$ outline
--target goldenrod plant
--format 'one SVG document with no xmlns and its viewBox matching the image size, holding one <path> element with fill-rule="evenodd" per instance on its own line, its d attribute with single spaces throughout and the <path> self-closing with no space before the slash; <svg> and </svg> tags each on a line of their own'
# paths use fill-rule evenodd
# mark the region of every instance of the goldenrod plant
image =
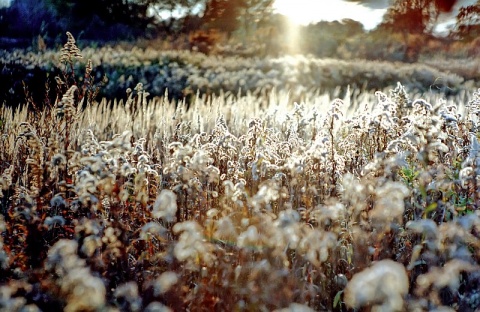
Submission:
<svg viewBox="0 0 480 312">
<path fill-rule="evenodd" d="M 208 96 L 199 93 L 188 103 L 149 95 L 147 86 L 140 82 L 127 92 L 126 102 L 88 97 L 90 77 L 95 77 L 95 60 L 87 62 L 84 80 L 80 80 L 75 63 L 83 52 L 75 49 L 73 36 L 68 35 L 68 42 L 61 55 L 67 71 L 60 87 L 61 94 L 53 105 L 32 107 L 28 105 L 1 106 L 0 183 L 0 304 L 2 310 L 87 311 L 418 311 L 445 310 L 474 311 L 480 307 L 479 274 L 480 231 L 478 169 L 480 146 L 478 139 L 478 107 L 480 91 L 446 100 L 436 94 L 419 97 L 400 83 L 390 90 L 369 94 L 351 90 L 350 95 L 335 99 L 321 93 L 307 95 L 305 102 L 295 103 L 281 90 L 258 95 L 226 92 Z"/>
</svg>

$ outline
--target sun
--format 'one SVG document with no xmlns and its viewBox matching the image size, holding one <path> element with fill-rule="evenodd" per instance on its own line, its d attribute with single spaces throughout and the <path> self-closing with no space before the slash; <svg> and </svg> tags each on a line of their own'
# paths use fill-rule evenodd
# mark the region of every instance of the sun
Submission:
<svg viewBox="0 0 480 312">
<path fill-rule="evenodd" d="M 292 22 L 303 25 L 307 24 L 311 22 L 315 19 L 314 15 L 316 15 L 314 11 L 318 11 L 319 7 L 320 7 L 317 1 L 301 0 L 276 0 L 274 4 L 274 8 L 277 13 L 287 16 Z"/>
<path fill-rule="evenodd" d="M 346 19 L 352 19 L 360 22 L 364 25 L 366 29 L 370 29 L 376 26 L 381 20 L 385 10 L 371 9 L 354 2 L 350 2 L 339 0 L 329 0 L 327 5 L 327 1 L 313 0 L 275 0 L 273 7 L 277 13 L 287 16 L 293 23 L 301 25 L 306 25 L 311 23 L 315 23 L 319 21 L 332 21 Z"/>
</svg>

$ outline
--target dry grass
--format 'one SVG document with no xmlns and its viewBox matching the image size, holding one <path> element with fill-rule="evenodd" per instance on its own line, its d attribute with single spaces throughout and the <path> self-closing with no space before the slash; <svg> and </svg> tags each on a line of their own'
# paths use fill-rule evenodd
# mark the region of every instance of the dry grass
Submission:
<svg viewBox="0 0 480 312">
<path fill-rule="evenodd" d="M 478 269 L 480 245 L 478 165 L 480 146 L 477 135 L 480 92 L 473 93 L 470 100 L 411 99 L 401 85 L 387 94 L 358 95 L 354 101 L 317 96 L 309 102 L 291 105 L 287 95 L 197 97 L 188 111 L 182 103 L 171 103 L 162 97 L 148 102 L 142 84 L 130 91 L 127 103 L 94 103 L 88 95 L 92 86 L 78 87 L 72 83 L 75 73 L 66 68 L 64 88 L 55 104 L 40 110 L 21 105 L 17 110 L 1 107 L 0 182 L 1 189 L 0 244 L 0 308 L 10 311 L 28 309 L 79 311 L 112 310 L 272 311 L 348 311 L 458 310 L 473 311 L 480 306 Z"/>
</svg>

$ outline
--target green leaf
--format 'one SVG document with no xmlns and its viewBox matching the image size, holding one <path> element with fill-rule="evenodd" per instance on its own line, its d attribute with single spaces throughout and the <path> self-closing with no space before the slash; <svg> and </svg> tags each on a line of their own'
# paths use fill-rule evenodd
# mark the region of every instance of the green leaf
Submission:
<svg viewBox="0 0 480 312">
<path fill-rule="evenodd" d="M 434 211 L 437 207 L 437 203 L 435 202 L 436 203 L 432 203 L 427 206 L 425 210 L 425 213 L 428 213 Z"/>
<path fill-rule="evenodd" d="M 341 298 L 341 296 L 343 292 L 343 290 L 339 291 L 338 291 L 334 298 L 333 307 L 334 308 L 338 305 Z"/>
</svg>

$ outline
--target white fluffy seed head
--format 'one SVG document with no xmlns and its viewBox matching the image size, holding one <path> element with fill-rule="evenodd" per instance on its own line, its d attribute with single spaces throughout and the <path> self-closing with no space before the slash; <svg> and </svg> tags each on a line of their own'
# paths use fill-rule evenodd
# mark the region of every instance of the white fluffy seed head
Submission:
<svg viewBox="0 0 480 312">
<path fill-rule="evenodd" d="M 164 189 L 157 197 L 154 203 L 152 213 L 153 217 L 157 218 L 161 218 L 168 222 L 174 221 L 177 210 L 176 196 L 173 191 Z"/>
<path fill-rule="evenodd" d="M 356 309 L 371 304 L 372 302 L 379 303 L 379 307 L 381 311 L 403 311 L 404 305 L 404 297 L 408 292 L 409 285 L 407 273 L 403 265 L 388 259 L 377 262 L 373 266 L 362 271 L 354 275 L 347 285 L 345 291 L 344 302 L 350 307 Z"/>
</svg>

